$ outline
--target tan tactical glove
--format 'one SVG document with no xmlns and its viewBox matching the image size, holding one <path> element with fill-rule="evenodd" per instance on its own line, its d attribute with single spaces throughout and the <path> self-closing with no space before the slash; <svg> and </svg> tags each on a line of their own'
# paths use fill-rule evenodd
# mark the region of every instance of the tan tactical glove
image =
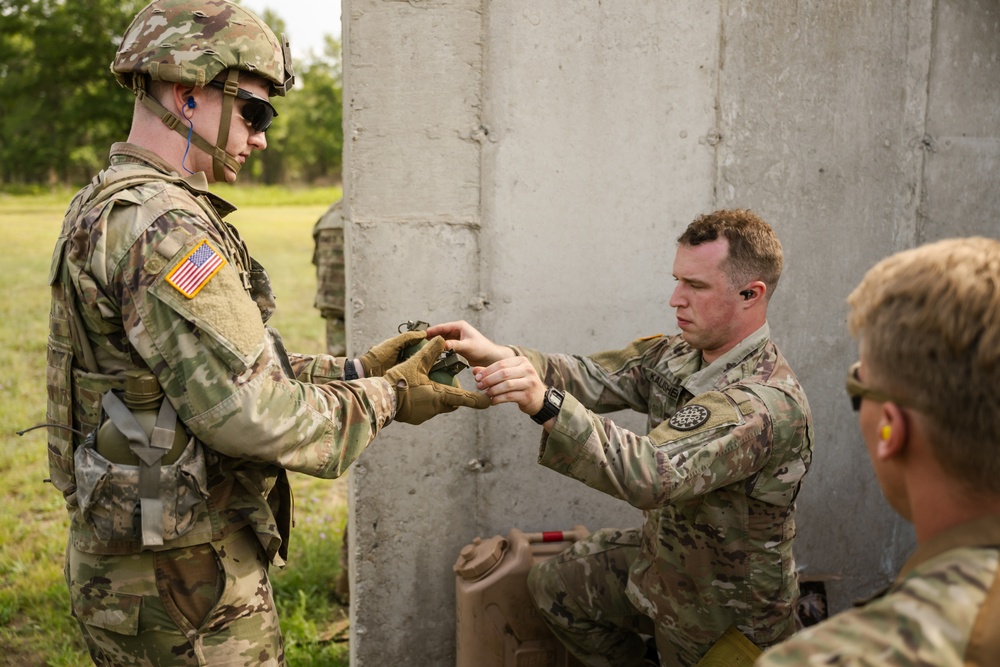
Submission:
<svg viewBox="0 0 1000 667">
<path fill-rule="evenodd" d="M 427 374 L 446 347 L 446 341 L 438 335 L 413 356 L 389 370 L 383 377 L 395 386 L 397 397 L 397 408 L 394 420 L 415 425 L 420 424 L 438 414 L 454 411 L 461 406 L 484 409 L 490 406 L 492 400 L 484 394 L 464 390 L 430 380 Z"/>
<path fill-rule="evenodd" d="M 409 331 L 398 335 L 372 347 L 359 359 L 366 377 L 382 376 L 395 365 L 402 350 L 420 342 L 426 339 L 426 334 L 422 331 Z"/>
</svg>

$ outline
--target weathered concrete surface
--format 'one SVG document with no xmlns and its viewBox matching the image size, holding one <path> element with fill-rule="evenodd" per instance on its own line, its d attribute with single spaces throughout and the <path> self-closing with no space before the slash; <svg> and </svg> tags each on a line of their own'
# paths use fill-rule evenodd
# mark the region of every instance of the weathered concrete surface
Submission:
<svg viewBox="0 0 1000 667">
<path fill-rule="evenodd" d="M 827 584 L 832 604 L 838 610 L 890 578 L 913 543 L 907 530 L 880 496 L 843 389 L 843 377 L 857 350 L 845 329 L 846 296 L 872 264 L 891 251 L 913 245 L 922 164 L 930 27 L 930 4 L 871 1 L 854 3 L 732 3 L 723 14 L 724 43 L 721 69 L 717 207 L 749 206 L 773 223 L 785 247 L 787 267 L 772 303 L 770 318 L 775 336 L 802 381 L 813 406 L 817 440 L 813 468 L 799 499 L 797 556 L 806 576 L 838 577 Z"/>
<path fill-rule="evenodd" d="M 934 55 L 930 64 L 925 142 L 928 146 L 918 223 L 918 241 L 923 242 L 954 236 L 977 235 L 1000 236 L 1000 143 L 998 120 L 1000 113 L 1000 4 L 993 0 L 972 1 L 951 0 L 938 3 L 933 43 Z"/>
<path fill-rule="evenodd" d="M 843 374 L 857 352 L 844 327 L 845 297 L 872 263 L 893 251 L 950 235 L 1000 232 L 1000 28 L 997 3 L 942 0 L 768 3 L 690 0 L 536 3 L 507 0 L 345 0 L 345 186 L 350 346 L 355 353 L 388 335 L 406 319 L 468 319 L 499 341 L 583 354 L 623 345 L 634 337 L 676 330 L 669 306 L 674 239 L 696 214 L 720 207 L 753 207 L 774 225 L 785 246 L 787 267 L 771 307 L 772 331 L 807 389 L 814 411 L 817 439 L 815 462 L 799 501 L 798 557 L 805 576 L 825 578 L 834 611 L 889 580 L 914 544 L 911 530 L 887 508 L 873 479 L 843 387 Z M 351 477 L 352 665 L 454 663 L 453 561 L 473 536 L 527 530 L 638 524 L 639 512 L 535 465 L 539 429 L 509 405 L 478 413 L 463 410 L 417 427 L 392 424 L 360 459 Z M 641 431 L 643 419 L 623 414 L 614 419 Z"/>
<path fill-rule="evenodd" d="M 352 298 L 347 311 L 348 351 L 356 353 L 394 333 L 400 323 L 410 319 L 441 320 L 441 313 L 460 312 L 479 292 L 479 242 L 481 182 L 479 141 L 483 69 L 480 2 L 474 1 L 439 3 L 382 2 L 369 0 L 344 3 L 345 121 L 345 224 L 348 295 Z M 356 665 L 449 664 L 454 661 L 454 593 L 449 573 L 457 551 L 475 530 L 475 487 L 467 483 L 463 462 L 473 455 L 478 419 L 469 411 L 440 418 L 422 428 L 393 424 L 355 466 L 351 474 L 350 514 L 351 576 L 351 662 Z"/>
</svg>

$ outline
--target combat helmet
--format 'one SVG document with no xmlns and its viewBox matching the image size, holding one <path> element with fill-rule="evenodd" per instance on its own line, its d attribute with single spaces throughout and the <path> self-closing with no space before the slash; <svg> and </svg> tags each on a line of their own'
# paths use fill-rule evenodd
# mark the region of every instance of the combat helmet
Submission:
<svg viewBox="0 0 1000 667">
<path fill-rule="evenodd" d="M 240 165 L 236 158 L 225 151 L 240 72 L 252 73 L 268 81 L 271 95 L 283 95 L 293 87 L 294 75 L 288 41 L 282 34 L 280 41 L 262 20 L 246 8 L 226 0 L 155 0 L 139 12 L 125 32 L 111 68 L 119 83 L 132 90 L 143 104 L 159 116 L 167 126 L 188 137 L 188 127 L 147 92 L 147 82 L 157 80 L 202 87 L 207 85 L 222 73 L 227 73 L 217 146 L 195 133 L 192 142 L 213 157 L 213 169 L 216 180 L 224 180 L 224 165 L 238 173 Z"/>
</svg>

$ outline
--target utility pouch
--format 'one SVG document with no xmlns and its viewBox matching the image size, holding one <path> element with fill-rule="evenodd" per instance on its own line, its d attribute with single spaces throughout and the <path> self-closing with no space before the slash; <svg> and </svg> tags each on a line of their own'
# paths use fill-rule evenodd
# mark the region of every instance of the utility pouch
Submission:
<svg viewBox="0 0 1000 667">
<path fill-rule="evenodd" d="M 187 533 L 195 524 L 199 506 L 208 500 L 207 470 L 203 447 L 196 438 L 190 437 L 181 455 L 171 465 L 161 465 L 162 456 L 170 450 L 175 428 L 180 427 L 170 402 L 164 399 L 152 434 L 147 436 L 126 406 L 110 390 L 101 401 L 109 417 L 120 431 L 128 437 L 133 453 L 140 458 L 140 465 L 131 465 L 109 461 L 96 449 L 96 434 L 90 435 L 74 454 L 78 504 L 83 518 L 93 528 L 99 539 L 107 541 L 141 541 L 143 548 L 160 546 Z"/>
</svg>

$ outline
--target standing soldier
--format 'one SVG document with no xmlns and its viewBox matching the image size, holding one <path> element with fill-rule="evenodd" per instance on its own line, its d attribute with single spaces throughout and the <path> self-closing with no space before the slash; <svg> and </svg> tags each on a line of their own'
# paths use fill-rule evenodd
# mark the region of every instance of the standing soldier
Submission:
<svg viewBox="0 0 1000 667">
<path fill-rule="evenodd" d="M 425 337 L 421 331 L 396 336 L 356 359 L 286 354 L 276 331 L 265 326 L 274 306 L 266 272 L 251 256 L 235 228 L 223 220 L 234 207 L 206 190 L 209 182 L 233 182 L 252 151 L 267 148 L 265 133 L 276 113 L 268 98 L 284 94 L 294 82 L 288 47 L 253 13 L 225 0 L 157 0 L 139 12 L 125 33 L 111 70 L 136 96 L 129 141 L 112 146 L 109 166 L 72 200 L 54 251 L 50 279 L 52 294 L 47 374 L 50 480 L 64 494 L 71 519 L 66 571 L 72 606 L 95 662 L 101 665 L 284 665 L 281 635 L 268 577 L 268 563 L 285 563 L 292 509 L 287 469 L 330 479 L 341 474 L 391 420 L 415 424 L 462 405 L 486 408 L 488 398 L 429 381 L 426 374 L 445 344 L 435 339 L 403 364 L 394 365 L 400 350 Z"/>
</svg>

